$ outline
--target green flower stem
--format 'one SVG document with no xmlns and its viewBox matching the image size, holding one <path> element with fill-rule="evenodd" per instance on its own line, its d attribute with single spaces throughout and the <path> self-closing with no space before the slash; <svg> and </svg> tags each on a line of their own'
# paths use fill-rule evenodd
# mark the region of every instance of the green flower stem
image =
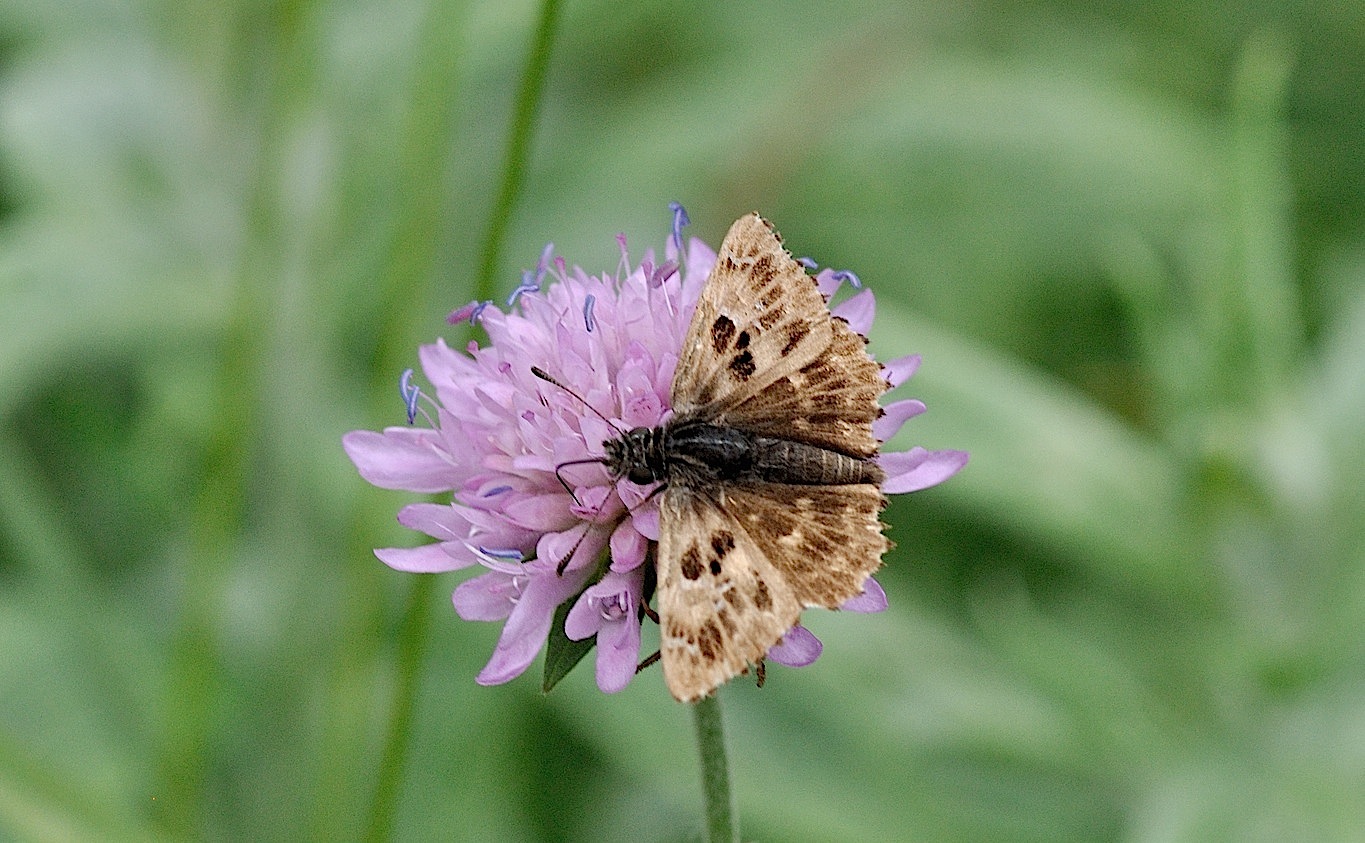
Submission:
<svg viewBox="0 0 1365 843">
<path fill-rule="evenodd" d="M 693 704 L 693 712 L 701 761 L 702 780 L 706 814 L 708 840 L 712 843 L 739 843 L 738 813 L 730 786 L 721 710 L 717 694 L 713 694 Z"/>
</svg>

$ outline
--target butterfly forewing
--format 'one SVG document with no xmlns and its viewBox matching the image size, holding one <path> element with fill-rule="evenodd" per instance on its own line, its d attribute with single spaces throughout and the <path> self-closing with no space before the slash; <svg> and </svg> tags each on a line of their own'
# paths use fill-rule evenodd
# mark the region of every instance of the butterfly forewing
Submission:
<svg viewBox="0 0 1365 843">
<path fill-rule="evenodd" d="M 815 360 L 830 343 L 832 319 L 812 279 L 787 253 L 767 222 L 754 213 L 736 220 L 724 240 L 711 273 L 697 303 L 672 384 L 671 401 L 675 414 L 715 418 L 737 403 Z"/>
<path fill-rule="evenodd" d="M 789 584 L 727 506 L 703 492 L 673 485 L 661 495 L 658 559 L 658 592 L 663 673 L 671 694 L 680 701 L 695 701 L 760 659 L 798 620 L 801 607 Z"/>
<path fill-rule="evenodd" d="M 831 342 L 819 357 L 795 371 L 769 384 L 762 392 L 747 396 L 719 414 L 716 423 L 738 427 L 759 434 L 803 442 L 862 458 L 874 457 L 879 445 L 872 432 L 872 424 L 882 413 L 877 399 L 889 387 L 881 374 L 881 367 L 866 354 L 865 341 L 840 320 L 832 320 Z"/>
<path fill-rule="evenodd" d="M 676 415 L 698 417 L 760 434 L 796 440 L 859 457 L 872 457 L 878 447 L 870 425 L 882 413 L 876 400 L 888 388 L 877 363 L 866 354 L 864 339 L 853 332 L 843 320 L 833 319 L 812 278 L 791 258 L 768 223 L 755 213 L 738 219 L 727 234 L 695 311 L 672 387 L 672 405 Z"/>
</svg>

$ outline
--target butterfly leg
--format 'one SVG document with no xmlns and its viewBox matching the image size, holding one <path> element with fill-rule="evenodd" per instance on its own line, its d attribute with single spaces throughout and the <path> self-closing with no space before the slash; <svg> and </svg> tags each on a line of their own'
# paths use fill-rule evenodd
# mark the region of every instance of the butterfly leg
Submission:
<svg viewBox="0 0 1365 843">
<path fill-rule="evenodd" d="M 648 656 L 637 665 L 636 672 L 637 674 L 643 671 L 643 670 L 656 663 L 661 660 L 661 651 L 655 651 L 652 655 Z"/>
</svg>

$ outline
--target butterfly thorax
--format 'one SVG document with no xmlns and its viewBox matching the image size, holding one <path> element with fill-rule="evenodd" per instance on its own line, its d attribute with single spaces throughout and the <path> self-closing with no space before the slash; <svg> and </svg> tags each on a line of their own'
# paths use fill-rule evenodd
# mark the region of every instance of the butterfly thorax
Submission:
<svg viewBox="0 0 1365 843">
<path fill-rule="evenodd" d="M 778 483 L 796 485 L 817 485 L 882 484 L 884 473 L 874 460 L 859 458 L 808 443 L 754 434 L 739 428 L 688 419 L 677 419 L 656 428 L 635 428 L 619 438 L 605 443 L 608 470 L 637 484 L 660 482 L 697 488 L 722 483 Z"/>
</svg>

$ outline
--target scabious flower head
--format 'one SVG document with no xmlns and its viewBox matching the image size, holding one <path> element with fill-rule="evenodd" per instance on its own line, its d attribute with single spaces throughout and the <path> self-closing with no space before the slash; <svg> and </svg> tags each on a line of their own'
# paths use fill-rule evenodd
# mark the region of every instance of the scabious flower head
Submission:
<svg viewBox="0 0 1365 843">
<path fill-rule="evenodd" d="M 503 308 L 492 302 L 472 302 L 449 315 L 450 322 L 468 320 L 483 327 L 489 341 L 457 351 L 441 340 L 420 349 L 421 368 L 434 393 L 420 393 L 404 372 L 402 393 L 410 423 L 420 415 L 427 424 L 347 433 L 342 444 L 363 477 L 376 486 L 422 493 L 452 493 L 451 503 L 416 503 L 399 510 L 399 522 L 437 540 L 417 548 L 378 548 L 377 557 L 396 570 L 432 574 L 476 566 L 483 570 L 454 589 L 453 606 L 464 619 L 505 622 L 491 659 L 476 679 L 483 684 L 504 683 L 525 671 L 547 641 L 558 606 L 572 600 L 562 632 L 573 641 L 597 636 L 597 684 L 606 693 L 622 690 L 634 676 L 640 652 L 650 545 L 659 538 L 658 497 L 624 478 L 612 478 L 600 463 L 603 443 L 634 427 L 657 427 L 668 414 L 672 378 L 696 301 L 715 260 L 715 252 L 699 240 L 682 241 L 686 212 L 674 204 L 673 228 L 660 262 L 651 251 L 632 264 L 623 235 L 618 269 L 595 276 L 568 265 L 547 246 L 536 268 L 526 272 Z M 954 474 L 967 460 L 963 452 L 913 450 L 881 455 L 887 493 L 908 492 L 932 485 Z M 768 654 L 771 660 L 794 667 L 812 663 L 821 651 L 819 639 L 798 624 Z M 876 302 L 865 288 L 832 309 L 862 335 L 871 325 Z M 873 430 L 883 442 L 925 406 L 910 398 L 888 404 Z M 842 607 L 854 611 L 880 611 L 887 605 L 884 591 L 870 578 L 864 592 Z M 919 358 L 907 356 L 884 365 L 886 380 L 895 387 L 912 375 Z M 825 269 L 814 276 L 827 299 L 854 275 Z M 535 376 L 533 366 L 553 376 L 566 390 Z"/>
</svg>

